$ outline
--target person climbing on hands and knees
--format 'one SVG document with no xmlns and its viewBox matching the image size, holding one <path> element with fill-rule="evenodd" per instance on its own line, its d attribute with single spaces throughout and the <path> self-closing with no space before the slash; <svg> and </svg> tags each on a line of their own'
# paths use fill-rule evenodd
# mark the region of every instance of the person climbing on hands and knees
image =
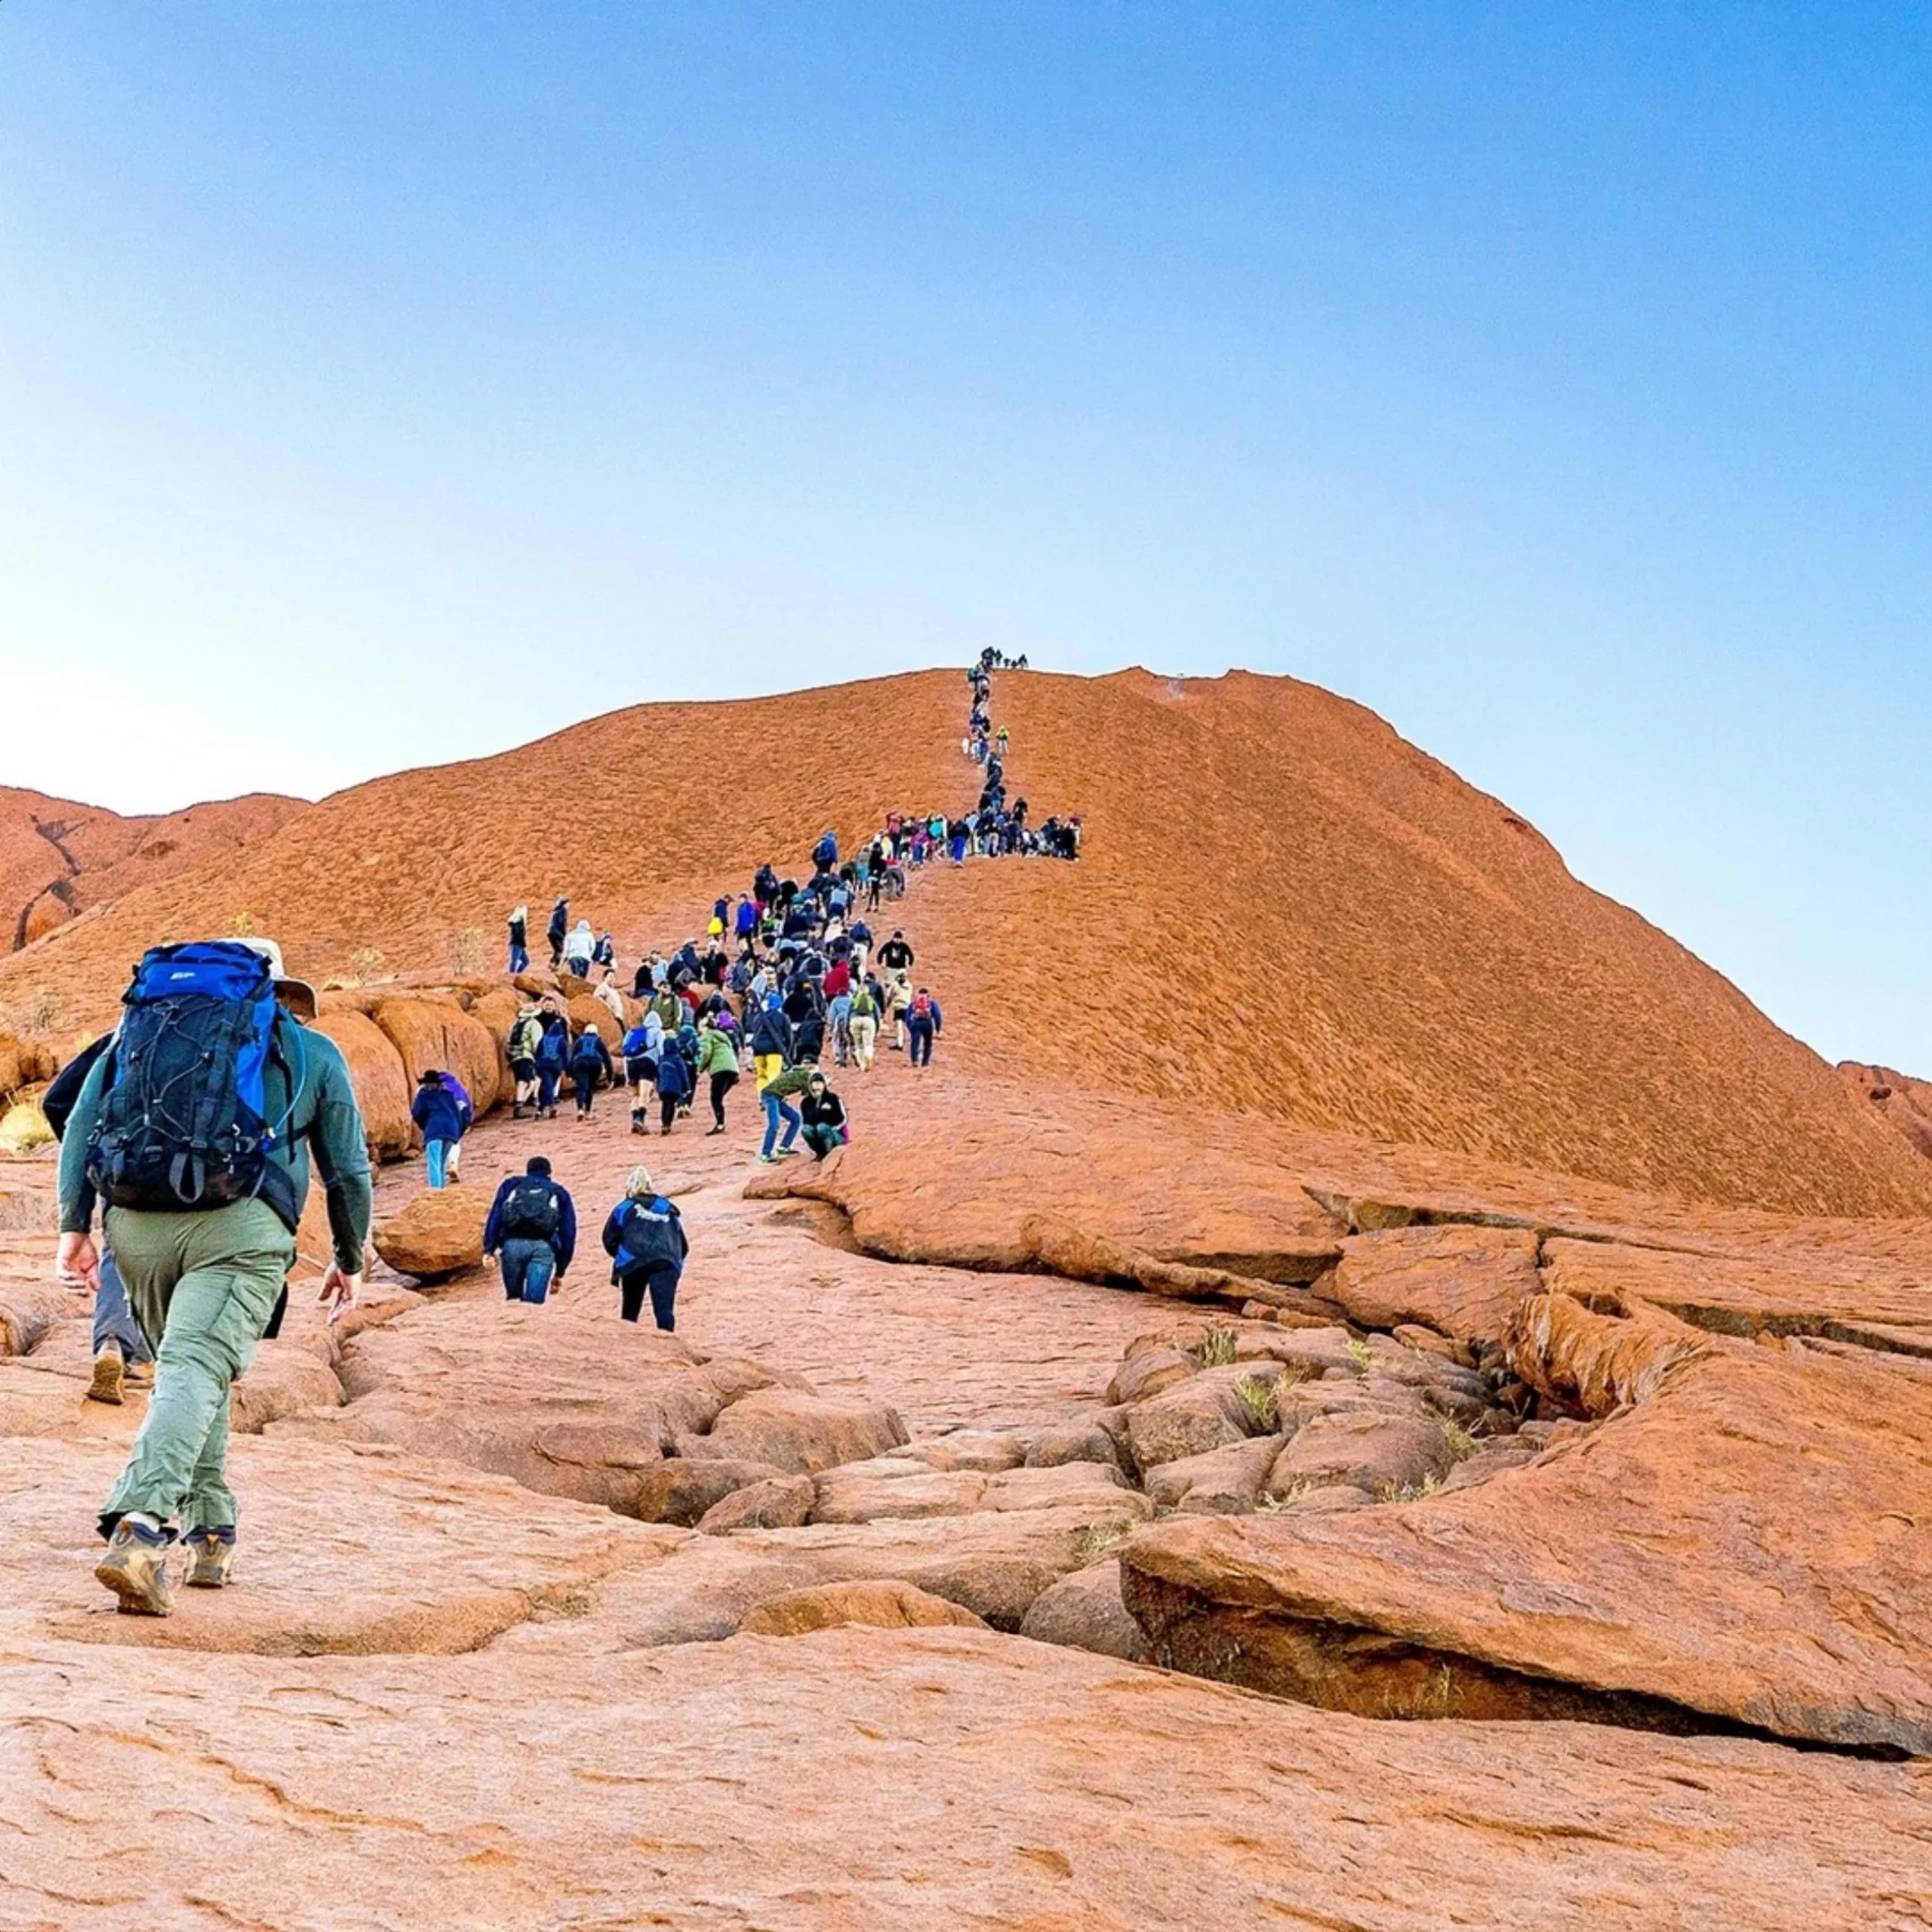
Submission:
<svg viewBox="0 0 1932 1932">
<path fill-rule="evenodd" d="M 166 1617 L 175 1607 L 168 1559 L 178 1531 L 188 1546 L 187 1585 L 217 1588 L 229 1580 L 240 1511 L 226 1469 L 232 1382 L 249 1367 L 260 1340 L 278 1332 L 312 1164 L 325 1189 L 333 1257 L 320 1288 L 332 1323 L 354 1306 L 359 1293 L 372 1197 L 363 1124 L 340 1050 L 302 1023 L 317 1012 L 312 988 L 287 977 L 274 942 L 225 940 L 152 948 L 137 966 L 114 1040 L 89 1072 L 67 1124 L 60 1165 L 59 1274 L 70 1283 L 97 1287 L 101 1263 L 92 1229 L 97 1207 L 137 1320 L 156 1355 L 155 1385 L 144 1422 L 98 1518 L 108 1548 L 94 1572 L 125 1613 Z"/>
</svg>

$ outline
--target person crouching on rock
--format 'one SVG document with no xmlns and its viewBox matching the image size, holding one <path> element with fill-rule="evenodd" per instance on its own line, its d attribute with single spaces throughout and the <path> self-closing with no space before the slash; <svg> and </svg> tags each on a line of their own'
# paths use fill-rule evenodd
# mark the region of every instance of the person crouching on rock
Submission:
<svg viewBox="0 0 1932 1932">
<path fill-rule="evenodd" d="M 551 1164 L 545 1156 L 534 1155 L 528 1159 L 524 1175 L 506 1177 L 498 1189 L 485 1229 L 484 1251 L 486 1258 L 499 1256 L 506 1300 L 537 1305 L 544 1303 L 552 1281 L 560 1287 L 574 1257 L 577 1228 L 574 1202 L 568 1192 L 551 1178 Z"/>
<path fill-rule="evenodd" d="M 639 1166 L 629 1176 L 624 1198 L 613 1208 L 603 1230 L 602 1243 L 613 1260 L 612 1282 L 620 1288 L 621 1319 L 635 1323 L 648 1294 L 657 1327 L 666 1333 L 674 1331 L 676 1293 L 688 1246 L 678 1208 L 657 1192 L 649 1171 Z"/>
<path fill-rule="evenodd" d="M 801 1137 L 817 1161 L 821 1161 L 848 1138 L 848 1117 L 843 1101 L 829 1087 L 826 1075 L 815 1070 L 810 1076 L 807 1090 L 800 1102 L 799 1110 L 803 1122 Z"/>
<path fill-rule="evenodd" d="M 611 1084 L 614 1075 L 611 1059 L 595 1023 L 587 1024 L 577 1041 L 570 1063 L 571 1075 L 576 1095 L 577 1118 L 580 1121 L 591 1118 L 593 1095 L 598 1084 Z"/>
</svg>

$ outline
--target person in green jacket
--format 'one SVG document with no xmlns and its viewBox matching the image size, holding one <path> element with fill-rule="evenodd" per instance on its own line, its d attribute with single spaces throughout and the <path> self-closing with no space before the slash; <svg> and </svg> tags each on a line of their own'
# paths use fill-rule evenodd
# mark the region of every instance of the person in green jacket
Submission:
<svg viewBox="0 0 1932 1932">
<path fill-rule="evenodd" d="M 128 1613 L 168 1616 L 174 1606 L 167 1562 L 177 1521 L 190 1558 L 183 1580 L 193 1587 L 219 1587 L 228 1580 L 235 1546 L 238 1504 L 226 1477 L 231 1383 L 249 1366 L 259 1342 L 278 1325 L 312 1162 L 325 1187 L 333 1256 L 320 1290 L 332 1324 L 355 1304 L 360 1291 L 372 1200 L 364 1127 L 343 1057 L 332 1040 L 300 1024 L 317 1011 L 313 989 L 284 975 L 280 952 L 272 940 L 248 941 L 269 961 L 278 1004 L 272 1051 L 264 1073 L 266 1118 L 287 1124 L 267 1158 L 281 1173 L 260 1194 L 215 1208 L 167 1211 L 107 1207 L 102 1223 L 141 1329 L 156 1354 L 155 1392 L 126 1465 L 102 1509 L 98 1527 L 109 1547 L 94 1573 Z M 99 1285 L 99 1254 L 91 1232 L 97 1197 L 88 1173 L 88 1145 L 100 1112 L 113 1057 L 108 1054 L 91 1071 L 71 1115 L 60 1152 L 58 1272 L 63 1280 L 93 1290 Z"/>
<path fill-rule="evenodd" d="M 709 1097 L 715 1124 L 709 1134 L 720 1136 L 727 1131 L 724 1106 L 724 1097 L 739 1081 L 740 1070 L 738 1045 L 733 1035 L 715 1023 L 707 1023 L 702 1030 L 696 1073 L 709 1076 Z"/>
</svg>

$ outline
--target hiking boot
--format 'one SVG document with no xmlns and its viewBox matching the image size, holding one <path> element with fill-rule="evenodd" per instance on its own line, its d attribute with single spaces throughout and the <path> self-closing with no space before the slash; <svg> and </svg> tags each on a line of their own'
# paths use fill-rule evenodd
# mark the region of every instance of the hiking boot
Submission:
<svg viewBox="0 0 1932 1932">
<path fill-rule="evenodd" d="M 155 1378 L 155 1364 L 151 1359 L 127 1362 L 125 1379 L 127 1386 L 131 1389 L 152 1389 Z"/>
<path fill-rule="evenodd" d="M 130 1515 L 122 1516 L 109 1537 L 107 1551 L 94 1572 L 98 1581 L 116 1594 L 121 1614 L 164 1617 L 171 1614 L 174 1600 L 166 1571 L 169 1534 L 150 1519 Z"/>
<path fill-rule="evenodd" d="M 189 1561 L 183 1580 L 187 1587 L 214 1589 L 224 1586 L 228 1581 L 235 1552 L 236 1537 L 233 1527 L 198 1529 L 188 1534 L 185 1541 Z"/>
<path fill-rule="evenodd" d="M 715 1125 L 708 1131 L 708 1136 L 713 1137 L 725 1134 L 728 1131 L 727 1128 L 721 1124 Z"/>
<path fill-rule="evenodd" d="M 119 1345 L 111 1340 L 103 1344 L 94 1356 L 91 1381 L 86 1392 L 87 1398 L 112 1405 L 122 1404 L 126 1365 Z"/>
</svg>

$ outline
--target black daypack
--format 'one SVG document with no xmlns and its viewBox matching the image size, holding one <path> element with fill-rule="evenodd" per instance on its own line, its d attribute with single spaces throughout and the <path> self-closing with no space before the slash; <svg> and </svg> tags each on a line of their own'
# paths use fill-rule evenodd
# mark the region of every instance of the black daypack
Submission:
<svg viewBox="0 0 1932 1932">
<path fill-rule="evenodd" d="M 502 1219 L 505 1235 L 514 1238 L 549 1240 L 556 1234 L 561 1223 L 561 1209 L 554 1186 L 543 1178 L 531 1176 L 518 1180 L 506 1198 Z"/>
<path fill-rule="evenodd" d="M 112 1207 L 167 1212 L 215 1208 L 261 1195 L 293 1226 L 292 1181 L 269 1157 L 281 1145 L 303 1082 L 300 1069 L 288 1070 L 289 1109 L 277 1120 L 267 1118 L 264 1081 L 271 1054 L 280 1059 L 274 985 L 267 961 L 241 943 L 222 941 L 156 947 L 145 954 L 123 998 L 124 1015 L 111 1052 L 99 1113 L 88 1143 L 86 1171 L 100 1196 Z M 300 1056 L 300 1027 L 290 1029 Z"/>
</svg>

